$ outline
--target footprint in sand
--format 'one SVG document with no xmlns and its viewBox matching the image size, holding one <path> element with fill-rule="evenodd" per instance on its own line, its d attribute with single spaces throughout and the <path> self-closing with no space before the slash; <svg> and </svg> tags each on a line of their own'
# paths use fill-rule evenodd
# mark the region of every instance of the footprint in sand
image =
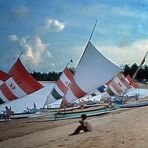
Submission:
<svg viewBox="0 0 148 148">
<path fill-rule="evenodd" d="M 47 141 L 50 142 L 54 142 L 56 140 L 49 140 L 51 141 Z"/>
<path fill-rule="evenodd" d="M 59 147 L 64 147 L 65 145 L 64 144 L 60 144 L 60 145 L 57 146 Z"/>
<path fill-rule="evenodd" d="M 63 141 L 68 141 L 70 139 L 66 139 Z"/>
</svg>

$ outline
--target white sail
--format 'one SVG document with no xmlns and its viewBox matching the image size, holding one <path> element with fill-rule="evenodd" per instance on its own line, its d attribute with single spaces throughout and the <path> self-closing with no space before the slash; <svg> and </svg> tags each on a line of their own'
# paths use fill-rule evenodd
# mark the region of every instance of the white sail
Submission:
<svg viewBox="0 0 148 148">
<path fill-rule="evenodd" d="M 105 57 L 94 47 L 90 41 L 89 41 L 82 57 L 77 68 L 75 75 L 72 82 L 65 96 L 65 97 L 69 103 L 74 101 L 79 98 L 90 92 L 99 86 L 103 85 L 114 77 L 120 72 L 121 72 L 121 68 L 114 64 Z"/>
</svg>

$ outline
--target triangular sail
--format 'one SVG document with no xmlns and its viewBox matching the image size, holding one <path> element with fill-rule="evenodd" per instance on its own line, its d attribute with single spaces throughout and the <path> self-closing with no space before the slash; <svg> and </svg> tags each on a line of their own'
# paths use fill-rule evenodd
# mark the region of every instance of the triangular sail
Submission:
<svg viewBox="0 0 148 148">
<path fill-rule="evenodd" d="M 107 86 L 106 91 L 107 92 L 109 96 L 122 95 L 125 91 L 126 90 L 132 87 L 135 88 L 137 87 L 136 82 L 132 81 L 132 83 L 129 81 L 131 80 L 130 76 L 125 77 L 123 73 L 121 73 L 117 75 L 113 80 L 108 83 L 107 84 L 108 88 Z"/>
<path fill-rule="evenodd" d="M 109 92 L 107 93 L 112 92 L 112 94 L 119 95 L 124 91 L 126 90 L 129 84 L 128 83 L 126 80 L 125 76 L 121 73 L 119 74 L 114 78 L 112 78 L 114 79 L 107 84 L 108 87 L 106 91 L 107 91 Z"/>
<path fill-rule="evenodd" d="M 9 72 L 9 74 L 11 77 L 4 82 L 0 87 L 0 98 L 1 102 L 0 103 L 4 103 L 7 102 L 23 97 L 36 91 L 42 88 L 43 86 L 32 77 L 26 69 L 19 58 L 18 58 L 16 62 L 12 67 Z"/>
<path fill-rule="evenodd" d="M 98 87 L 98 85 L 100 86 L 104 84 L 114 77 L 115 76 L 121 71 L 121 69 L 106 58 L 96 49 L 90 41 L 89 41 L 82 57 L 77 68 L 75 75 L 65 96 L 65 97 L 69 103 L 74 101 L 77 99 L 82 97 L 93 90 Z"/>
<path fill-rule="evenodd" d="M 61 75 L 59 79 L 56 83 L 56 84 L 47 98 L 47 99 L 44 105 L 45 106 L 50 104 L 57 100 L 61 99 L 65 94 L 70 83 L 73 77 L 73 75 L 71 71 L 66 67 L 62 74 Z"/>
<path fill-rule="evenodd" d="M 123 73 L 119 73 L 117 76 L 110 81 L 106 83 L 106 84 L 99 87 L 96 89 L 102 94 L 103 98 L 101 99 L 106 99 L 111 97 L 114 96 L 120 96 L 124 95 L 124 92 L 128 89 L 133 88 L 137 88 L 138 86 L 138 84 L 133 80 L 132 79 L 129 75 L 128 74 L 126 78 L 125 75 Z M 132 80 L 132 83 L 131 81 Z"/>
</svg>

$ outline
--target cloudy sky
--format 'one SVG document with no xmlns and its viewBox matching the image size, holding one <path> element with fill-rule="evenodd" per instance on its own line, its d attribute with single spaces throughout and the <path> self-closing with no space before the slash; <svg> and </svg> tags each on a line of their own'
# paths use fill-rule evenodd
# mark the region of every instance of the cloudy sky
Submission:
<svg viewBox="0 0 148 148">
<path fill-rule="evenodd" d="M 69 66 L 76 66 L 83 52 L 86 45 L 96 19 L 98 22 L 95 32 L 92 39 L 92 42 L 97 48 L 100 51 L 111 60 L 118 65 L 127 64 L 140 63 L 148 48 L 148 1 L 146 0 L 138 1 L 140 0 L 82 0 L 84 1 L 76 0 L 12 0 L 0 0 L 0 56 L 0 69 L 7 72 L 20 54 L 23 51 L 21 58 L 24 64 L 31 73 L 34 70 L 42 72 L 57 71 L 62 71 L 70 59 L 73 59 L 74 63 Z M 145 64 L 148 64 L 148 60 L 147 59 Z"/>
</svg>

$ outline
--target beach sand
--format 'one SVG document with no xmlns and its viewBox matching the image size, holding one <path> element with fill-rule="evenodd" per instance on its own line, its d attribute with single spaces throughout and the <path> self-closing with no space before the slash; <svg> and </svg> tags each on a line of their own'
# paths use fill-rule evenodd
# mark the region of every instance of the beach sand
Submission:
<svg viewBox="0 0 148 148">
<path fill-rule="evenodd" d="M 56 121 L 49 121 L 44 118 L 36 118 L 13 120 L 9 121 L 6 125 L 5 123 L 0 123 L 0 148 L 147 148 L 148 146 L 148 106 L 144 107 L 131 109 L 125 109 L 118 111 L 105 115 L 87 118 L 91 123 L 93 127 L 93 131 L 73 136 L 67 136 L 73 132 L 78 125 L 78 119 L 72 119 Z"/>
</svg>

